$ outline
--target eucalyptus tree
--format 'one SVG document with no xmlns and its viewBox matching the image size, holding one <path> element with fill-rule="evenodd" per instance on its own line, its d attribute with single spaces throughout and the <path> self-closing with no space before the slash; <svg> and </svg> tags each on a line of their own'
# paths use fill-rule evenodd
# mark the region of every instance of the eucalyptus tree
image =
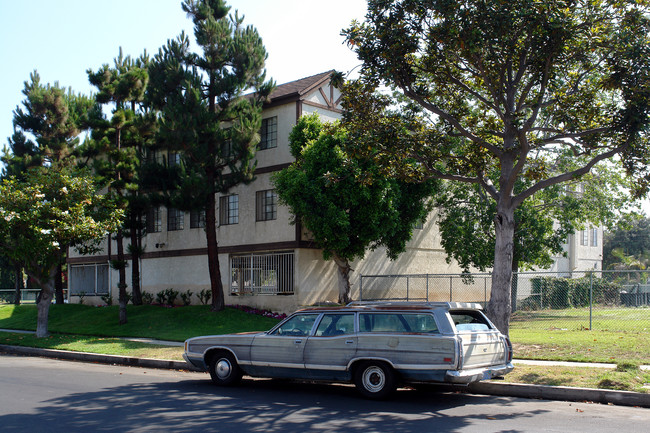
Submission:
<svg viewBox="0 0 650 433">
<path fill-rule="evenodd" d="M 598 163 L 619 155 L 627 171 L 638 175 L 637 194 L 644 194 L 649 180 L 647 136 L 650 106 L 650 9 L 648 0 L 548 0 L 516 0 L 497 2 L 490 0 L 369 0 L 365 23 L 354 22 L 345 32 L 346 38 L 363 62 L 360 81 L 348 87 L 346 126 L 359 152 L 369 154 L 395 174 L 415 181 L 434 178 L 477 185 L 496 205 L 493 217 L 495 242 L 491 297 L 486 310 L 501 331 L 508 333 L 516 209 L 539 192 L 560 183 L 574 181 L 587 173 Z M 380 84 L 393 86 L 402 97 L 400 101 L 373 93 Z M 522 179 L 531 182 L 519 191 L 517 187 Z"/>
<path fill-rule="evenodd" d="M 91 158 L 94 171 L 102 180 L 120 208 L 124 209 L 128 218 L 123 225 L 117 228 L 116 239 L 117 258 L 111 261 L 112 267 L 118 270 L 119 306 L 119 324 L 126 323 L 127 286 L 125 269 L 127 264 L 124 246 L 124 231 L 126 226 L 130 234 L 132 259 L 132 278 L 133 302 L 137 305 L 142 303 L 139 282 L 139 264 L 138 217 L 141 219 L 139 177 L 139 168 L 147 133 L 151 130 L 149 118 L 141 107 L 148 82 L 147 64 L 148 60 L 146 53 L 139 59 L 133 59 L 129 56 L 124 57 L 120 47 L 119 55 L 115 58 L 113 68 L 106 63 L 98 71 L 87 70 L 90 83 L 97 87 L 96 99 L 99 104 L 108 104 L 112 109 L 110 120 L 102 114 L 94 121 L 92 139 L 88 142 L 84 154 Z"/>
<path fill-rule="evenodd" d="M 288 206 L 294 216 L 294 222 L 298 222 L 309 231 L 317 245 L 322 248 L 324 260 L 333 260 L 337 266 L 339 278 L 339 303 L 350 302 L 350 283 L 351 261 L 363 258 L 367 250 L 385 246 L 388 258 L 395 259 L 406 249 L 406 243 L 411 239 L 415 225 L 426 218 L 431 208 L 431 201 L 439 182 L 408 183 L 380 175 L 373 161 L 369 159 L 353 158 L 345 152 L 346 131 L 337 124 L 322 124 L 317 113 L 300 119 L 290 135 L 291 151 L 296 160 L 292 165 L 273 175 L 273 180 L 280 202 Z"/>
<path fill-rule="evenodd" d="M 254 26 L 243 26 L 243 18 L 236 13 L 229 14 L 230 8 L 223 0 L 185 0 L 181 6 L 194 23 L 194 34 L 199 52 L 191 52 L 189 38 L 183 33 L 177 39 L 169 41 L 154 58 L 149 69 L 151 81 L 149 96 L 155 107 L 161 110 L 158 140 L 168 151 L 180 155 L 180 176 L 170 200 L 179 208 L 205 211 L 205 227 L 213 311 L 224 309 L 224 296 L 219 264 L 216 225 L 215 193 L 224 193 L 237 184 L 251 181 L 253 177 L 255 149 L 260 137 L 262 103 L 268 98 L 274 83 L 265 80 L 264 66 L 267 55 L 261 38 Z M 245 91 L 254 92 L 243 97 Z"/>
</svg>

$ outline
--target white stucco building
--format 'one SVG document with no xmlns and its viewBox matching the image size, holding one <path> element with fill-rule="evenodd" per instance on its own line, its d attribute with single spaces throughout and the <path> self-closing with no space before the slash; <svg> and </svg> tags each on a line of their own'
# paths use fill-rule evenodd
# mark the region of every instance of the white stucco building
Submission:
<svg viewBox="0 0 650 433">
<path fill-rule="evenodd" d="M 333 262 L 324 262 L 321 250 L 316 248 L 298 224 L 291 226 L 288 208 L 278 205 L 270 175 L 288 166 L 293 160 L 289 148 L 289 134 L 300 116 L 316 112 L 326 121 L 340 119 L 340 91 L 330 85 L 330 71 L 319 74 L 277 86 L 263 110 L 263 121 L 254 182 L 233 188 L 228 194 L 217 197 L 217 237 L 219 245 L 219 259 L 226 304 L 248 305 L 276 311 L 291 311 L 303 306 L 325 301 L 336 301 L 338 297 L 337 269 Z M 210 287 L 208 271 L 206 239 L 198 214 L 160 207 L 150 212 L 147 219 L 148 231 L 142 243 L 145 249 L 140 262 L 141 290 L 153 294 L 171 288 L 180 292 L 190 291 L 194 292 L 193 303 L 198 303 L 197 293 Z M 364 259 L 352 264 L 351 283 L 354 290 L 360 275 L 436 274 L 459 273 L 460 267 L 447 263 L 441 245 L 434 211 L 420 229 L 416 228 L 406 251 L 395 261 L 388 260 L 383 249 L 368 252 Z M 116 301 L 118 297 L 118 273 L 109 268 L 109 250 L 104 244 L 104 252 L 91 256 L 80 256 L 72 250 L 68 259 L 69 295 L 71 302 L 78 302 L 81 291 L 85 294 L 84 303 L 102 304 L 101 295 L 111 294 Z M 127 269 L 127 284 L 131 282 L 130 263 Z M 558 259 L 558 266 L 564 267 L 563 259 Z M 110 251 L 117 251 L 114 242 Z"/>
</svg>

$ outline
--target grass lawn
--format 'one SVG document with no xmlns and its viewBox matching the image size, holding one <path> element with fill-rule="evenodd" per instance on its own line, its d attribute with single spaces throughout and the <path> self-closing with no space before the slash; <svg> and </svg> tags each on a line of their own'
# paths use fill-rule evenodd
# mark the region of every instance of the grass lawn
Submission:
<svg viewBox="0 0 650 433">
<path fill-rule="evenodd" d="M 548 366 L 543 367 L 517 364 L 513 372 L 507 374 L 501 382 L 512 383 L 520 383 L 555 386 L 561 386 L 621 390 L 648 393 L 650 389 L 650 372 L 641 370 L 634 366 L 621 366 L 615 370 L 609 369 L 578 367 Z"/>
<path fill-rule="evenodd" d="M 209 306 L 194 306 L 171 308 L 151 305 L 127 307 L 128 324 L 118 325 L 118 306 L 98 307 L 75 304 L 64 304 L 50 306 L 48 330 L 52 333 L 98 336 L 103 337 L 141 337 L 175 341 L 181 341 L 194 336 L 203 335 L 266 330 L 278 323 L 277 319 L 249 313 L 233 308 L 228 308 L 216 314 L 209 311 Z M 36 331 L 36 317 L 37 313 L 35 305 L 0 305 L 0 328 Z"/>
<path fill-rule="evenodd" d="M 650 308 L 594 308 L 592 315 L 592 330 L 589 329 L 589 308 L 577 309 L 530 311 L 517 311 L 511 321 L 510 335 L 516 358 L 592 362 L 650 364 Z"/>
</svg>

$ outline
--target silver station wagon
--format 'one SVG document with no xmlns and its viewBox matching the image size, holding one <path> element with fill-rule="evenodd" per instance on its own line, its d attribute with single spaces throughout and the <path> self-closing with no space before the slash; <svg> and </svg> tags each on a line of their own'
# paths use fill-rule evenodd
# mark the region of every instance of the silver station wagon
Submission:
<svg viewBox="0 0 650 433">
<path fill-rule="evenodd" d="M 257 377 L 290 378 L 336 382 L 354 382 L 360 393 L 369 398 L 384 398 L 402 384 L 431 382 L 465 384 L 504 375 L 512 370 L 512 347 L 508 338 L 501 334 L 483 313 L 480 304 L 460 303 L 420 303 L 354 302 L 344 307 L 326 308 L 310 308 L 297 311 L 267 332 L 206 336 L 191 338 L 185 342 L 185 360 L 198 368 L 209 372 L 214 383 L 225 386 L 237 384 L 244 374 Z"/>
</svg>

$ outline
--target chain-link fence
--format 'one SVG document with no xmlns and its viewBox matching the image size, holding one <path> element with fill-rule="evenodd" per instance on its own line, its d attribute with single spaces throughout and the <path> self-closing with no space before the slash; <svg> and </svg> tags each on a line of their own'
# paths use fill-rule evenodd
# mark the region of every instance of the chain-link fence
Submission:
<svg viewBox="0 0 650 433">
<path fill-rule="evenodd" d="M 622 331 L 637 331 L 650 329 L 650 271 L 591 271 L 560 274 L 547 272 L 522 272 L 513 274 L 512 295 L 513 314 L 511 320 L 511 327 L 549 329 L 604 329 Z M 477 302 L 485 306 L 490 299 L 491 285 L 491 275 L 482 273 L 469 275 L 431 274 L 407 275 L 361 275 L 358 293 L 353 293 L 353 297 L 363 300 L 379 300 Z"/>
</svg>

